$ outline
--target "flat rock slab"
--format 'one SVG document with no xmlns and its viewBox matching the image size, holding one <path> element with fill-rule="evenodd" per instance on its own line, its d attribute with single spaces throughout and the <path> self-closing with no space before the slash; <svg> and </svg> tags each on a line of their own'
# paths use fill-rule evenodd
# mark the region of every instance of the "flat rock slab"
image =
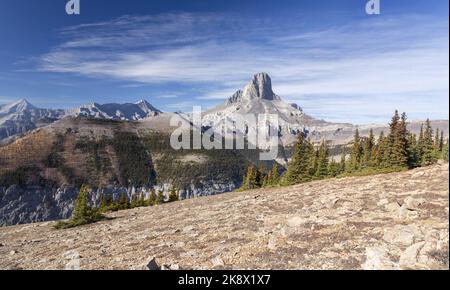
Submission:
<svg viewBox="0 0 450 290">
<path fill-rule="evenodd" d="M 141 208 L 109 214 L 109 219 L 93 224 L 72 229 L 58 230 L 53 229 L 54 222 L 32 224 L 0 228 L 0 269 L 223 269 L 448 269 L 449 215 L 449 176 L 448 165 L 444 164 L 405 172 L 382 175 L 325 180 L 288 187 L 229 193 L 221 195 L 182 201 L 149 208 Z"/>
</svg>

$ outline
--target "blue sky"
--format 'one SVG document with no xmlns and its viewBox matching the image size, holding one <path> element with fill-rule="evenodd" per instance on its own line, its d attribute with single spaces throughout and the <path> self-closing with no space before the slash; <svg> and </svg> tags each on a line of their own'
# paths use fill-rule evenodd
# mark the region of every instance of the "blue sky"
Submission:
<svg viewBox="0 0 450 290">
<path fill-rule="evenodd" d="M 143 98 L 164 111 L 191 110 L 193 105 L 201 105 L 206 108 L 216 105 L 245 85 L 254 73 L 264 71 L 271 75 L 275 92 L 288 102 L 296 102 L 309 114 L 326 120 L 358 123 L 385 122 L 394 109 L 408 112 L 410 119 L 448 119 L 449 71 L 449 21 L 447 0 L 381 0 L 381 15 L 365 15 L 365 0 L 295 0 L 289 1 L 241 0 L 215 1 L 209 0 L 159 1 L 81 0 L 81 15 L 69 16 L 65 14 L 66 0 L 0 0 L 0 104 L 23 98 L 40 107 L 69 108 L 92 102 L 135 102 Z"/>
</svg>

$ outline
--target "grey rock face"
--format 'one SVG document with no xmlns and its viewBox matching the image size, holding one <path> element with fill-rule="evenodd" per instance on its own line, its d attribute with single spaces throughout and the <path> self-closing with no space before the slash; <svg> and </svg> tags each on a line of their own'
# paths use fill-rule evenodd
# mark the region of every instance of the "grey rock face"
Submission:
<svg viewBox="0 0 450 290">
<path fill-rule="evenodd" d="M 231 104 L 245 100 L 249 101 L 255 99 L 262 99 L 270 101 L 277 100 L 281 100 L 281 98 L 274 93 L 272 89 L 272 82 L 270 76 L 266 73 L 259 73 L 254 75 L 253 79 L 250 82 L 243 90 L 239 90 L 228 100 L 228 104 Z"/>
<path fill-rule="evenodd" d="M 32 187 L 22 188 L 18 186 L 12 186 L 8 188 L 0 187 L 0 226 L 6 226 L 70 218 L 80 188 L 74 187 L 65 187 L 54 189 L 48 188 Z M 192 184 L 187 188 L 179 190 L 180 199 L 187 199 L 218 194 L 231 191 L 240 186 L 236 183 L 223 183 L 212 181 L 208 181 L 196 186 Z M 99 205 L 102 194 L 112 198 L 114 200 L 118 200 L 123 193 L 131 200 L 143 194 L 148 199 L 151 189 L 145 188 L 137 188 L 133 187 L 129 188 L 110 186 L 103 189 L 94 189 L 89 193 L 91 206 L 95 207 Z M 152 188 L 156 191 L 162 190 L 167 198 L 172 187 L 172 184 L 163 184 Z"/>
</svg>

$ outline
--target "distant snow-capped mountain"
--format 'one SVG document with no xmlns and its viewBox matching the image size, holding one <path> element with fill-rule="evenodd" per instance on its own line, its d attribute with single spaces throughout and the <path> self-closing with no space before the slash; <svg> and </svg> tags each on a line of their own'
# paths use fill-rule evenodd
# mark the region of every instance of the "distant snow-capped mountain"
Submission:
<svg viewBox="0 0 450 290">
<path fill-rule="evenodd" d="M 25 99 L 23 99 L 9 104 L 0 105 L 0 141 L 4 139 L 20 135 L 40 127 L 45 126 L 65 117 L 82 117 L 113 120 L 128 121 L 132 121 L 143 120 L 163 113 L 144 99 L 136 103 L 114 104 L 115 103 L 101 105 L 96 103 L 85 105 L 75 109 L 66 110 L 58 109 L 45 109 L 37 108 Z"/>
<path fill-rule="evenodd" d="M 278 115 L 279 128 L 282 142 L 288 145 L 294 141 L 299 132 L 303 132 L 313 137 L 317 136 L 321 138 L 330 137 L 344 130 L 352 130 L 356 127 L 350 124 L 331 123 L 322 120 L 316 119 L 304 113 L 302 108 L 296 104 L 289 104 L 283 101 L 281 97 L 274 93 L 272 89 L 272 82 L 270 76 L 266 73 L 257 73 L 253 78 L 245 87 L 243 90 L 239 90 L 223 104 L 205 112 L 203 118 L 204 125 L 214 127 L 214 124 L 220 124 L 221 120 L 234 118 L 234 114 L 239 114 L 243 115 L 250 114 L 266 115 L 270 114 L 274 114 Z"/>
<path fill-rule="evenodd" d="M 65 111 L 63 110 L 44 109 L 38 108 L 29 103 L 26 99 L 24 99 L 5 105 L 0 105 L 0 140 L 16 135 L 25 133 L 36 128 L 44 126 L 59 119 L 65 115 Z"/>
<path fill-rule="evenodd" d="M 156 116 L 162 113 L 162 112 L 151 105 L 151 104 L 144 100 L 142 100 L 136 103 L 131 103 L 119 104 L 115 103 L 103 104 L 94 103 L 82 106 L 69 112 L 69 115 L 76 116 L 81 116 L 100 119 L 118 120 L 125 121 L 135 121 L 145 119 L 151 117 Z"/>
</svg>

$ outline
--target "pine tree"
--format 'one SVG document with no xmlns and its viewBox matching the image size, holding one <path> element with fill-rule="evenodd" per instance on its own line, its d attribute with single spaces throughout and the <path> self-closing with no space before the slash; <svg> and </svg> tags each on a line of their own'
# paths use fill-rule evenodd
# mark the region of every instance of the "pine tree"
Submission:
<svg viewBox="0 0 450 290">
<path fill-rule="evenodd" d="M 263 186 L 265 174 L 263 173 L 266 171 L 264 165 L 261 165 L 257 170 L 256 168 L 255 184 L 255 188 L 261 188 Z"/>
<path fill-rule="evenodd" d="M 360 137 L 358 127 L 355 132 L 354 137 L 352 149 L 350 156 L 350 162 L 349 166 L 348 171 L 352 172 L 357 171 L 360 167 L 361 160 L 363 151 L 362 148 L 361 143 L 361 139 Z"/>
<path fill-rule="evenodd" d="M 89 207 L 88 196 L 89 189 L 87 185 L 82 185 L 78 196 L 76 200 L 75 205 L 72 216 L 72 220 L 76 222 L 84 223 L 89 222 L 92 218 L 93 212 L 90 206 Z"/>
<path fill-rule="evenodd" d="M 139 205 L 137 206 L 142 207 L 146 206 L 145 197 L 144 193 L 142 191 L 140 194 L 138 205 L 139 203 Z"/>
<path fill-rule="evenodd" d="M 420 131 L 417 143 L 417 150 L 416 152 L 417 156 L 418 164 L 421 164 L 422 162 L 424 147 L 424 124 L 421 124 Z"/>
<path fill-rule="evenodd" d="M 440 132 L 439 128 L 437 128 L 435 133 L 434 146 L 433 144 L 434 148 L 435 154 L 438 155 L 440 151 Z"/>
<path fill-rule="evenodd" d="M 174 202 L 179 200 L 179 195 L 175 187 L 172 187 L 171 191 L 170 192 L 168 202 Z"/>
<path fill-rule="evenodd" d="M 398 110 L 395 110 L 394 115 L 393 115 L 390 123 L 389 124 L 389 131 L 390 129 L 388 136 L 389 141 L 389 145 L 392 147 L 393 146 L 396 133 L 396 132 L 398 128 L 398 124 L 400 120 L 400 116 L 399 115 Z"/>
<path fill-rule="evenodd" d="M 63 229 L 70 228 L 91 223 L 99 220 L 103 218 L 103 217 L 100 211 L 95 209 L 92 209 L 89 204 L 89 189 L 87 185 L 82 185 L 79 192 L 78 196 L 75 202 L 75 206 L 72 215 L 71 219 L 68 221 L 62 221 L 58 222 L 55 226 L 56 229 Z"/>
<path fill-rule="evenodd" d="M 419 148 L 417 138 L 415 134 L 410 133 L 409 136 L 408 145 L 409 143 L 408 162 L 408 167 L 410 168 L 414 168 L 419 166 L 420 165 L 419 158 Z"/>
<path fill-rule="evenodd" d="M 280 177 L 279 168 L 278 164 L 275 163 L 271 170 L 270 175 L 269 186 L 274 186 L 278 185 L 280 181 Z"/>
<path fill-rule="evenodd" d="M 329 150 L 326 142 L 324 141 L 323 140 L 318 151 L 317 162 L 317 169 L 315 173 L 315 176 L 320 179 L 320 178 L 324 178 L 329 175 L 328 174 L 328 160 Z"/>
<path fill-rule="evenodd" d="M 390 141 L 391 148 L 390 149 L 390 165 L 396 167 L 406 167 L 408 164 L 408 137 L 407 122 L 407 118 L 405 113 L 403 113 L 400 120 L 397 119 L 398 115 L 397 110 L 394 115 L 393 120 L 391 124 Z M 395 121 L 396 127 L 392 128 L 392 125 Z"/>
<path fill-rule="evenodd" d="M 382 131 L 379 136 L 373 147 L 371 155 L 371 164 L 373 167 L 378 168 L 382 167 L 382 165 L 384 157 L 384 147 L 385 141 L 384 132 Z"/>
<path fill-rule="evenodd" d="M 339 174 L 341 174 L 345 172 L 346 170 L 346 154 L 345 145 L 344 147 L 343 145 L 342 150 L 339 166 Z"/>
<path fill-rule="evenodd" d="M 422 158 L 421 162 L 422 166 L 427 166 L 432 164 L 436 162 L 436 157 L 434 153 L 433 131 L 432 129 L 430 119 L 427 119 L 425 125 L 425 129 L 423 137 L 422 152 Z"/>
<path fill-rule="evenodd" d="M 107 198 L 105 194 L 106 193 L 102 193 L 100 197 L 100 202 L 98 207 L 98 211 L 103 213 L 104 212 L 107 210 L 108 205 Z"/>
<path fill-rule="evenodd" d="M 315 149 L 313 143 L 309 140 L 307 140 L 308 147 L 307 154 L 310 156 L 309 161 L 309 166 L 308 164 L 309 171 L 308 169 L 309 175 L 311 177 L 315 176 L 317 171 L 318 165 L 319 153 L 319 149 Z"/>
<path fill-rule="evenodd" d="M 340 163 L 336 162 L 333 158 L 329 163 L 328 168 L 328 177 L 335 177 L 339 175 L 340 173 Z"/>
<path fill-rule="evenodd" d="M 150 206 L 154 206 L 156 204 L 157 196 L 154 190 L 152 190 L 149 195 L 148 204 Z"/>
<path fill-rule="evenodd" d="M 444 139 L 444 133 L 442 129 L 440 138 L 439 143 L 439 151 L 442 152 L 443 152 L 444 146 L 445 146 Z"/>
<path fill-rule="evenodd" d="M 446 142 L 443 146 L 442 154 L 443 158 L 444 161 L 449 162 L 449 140 L 448 138 Z"/>
<path fill-rule="evenodd" d="M 131 206 L 130 202 L 126 193 L 124 192 L 122 192 L 120 196 L 119 201 L 118 209 L 122 210 L 127 209 L 129 209 Z"/>
<path fill-rule="evenodd" d="M 365 139 L 363 149 L 363 166 L 365 167 L 369 167 L 371 164 L 372 159 L 372 155 L 375 144 L 375 139 L 373 131 L 373 129 L 370 129 L 369 134 L 369 136 Z"/>
<path fill-rule="evenodd" d="M 294 152 L 292 156 L 291 162 L 289 163 L 287 172 L 283 177 L 282 183 L 286 185 L 290 185 L 305 182 L 311 180 L 311 177 L 309 173 L 309 163 L 311 159 L 309 155 L 310 151 L 310 147 L 303 134 L 299 134 L 298 140 L 295 146 Z"/>
<path fill-rule="evenodd" d="M 158 205 L 165 203 L 165 199 L 164 194 L 162 190 L 161 189 L 158 193 L 157 198 L 155 204 Z"/>
</svg>

